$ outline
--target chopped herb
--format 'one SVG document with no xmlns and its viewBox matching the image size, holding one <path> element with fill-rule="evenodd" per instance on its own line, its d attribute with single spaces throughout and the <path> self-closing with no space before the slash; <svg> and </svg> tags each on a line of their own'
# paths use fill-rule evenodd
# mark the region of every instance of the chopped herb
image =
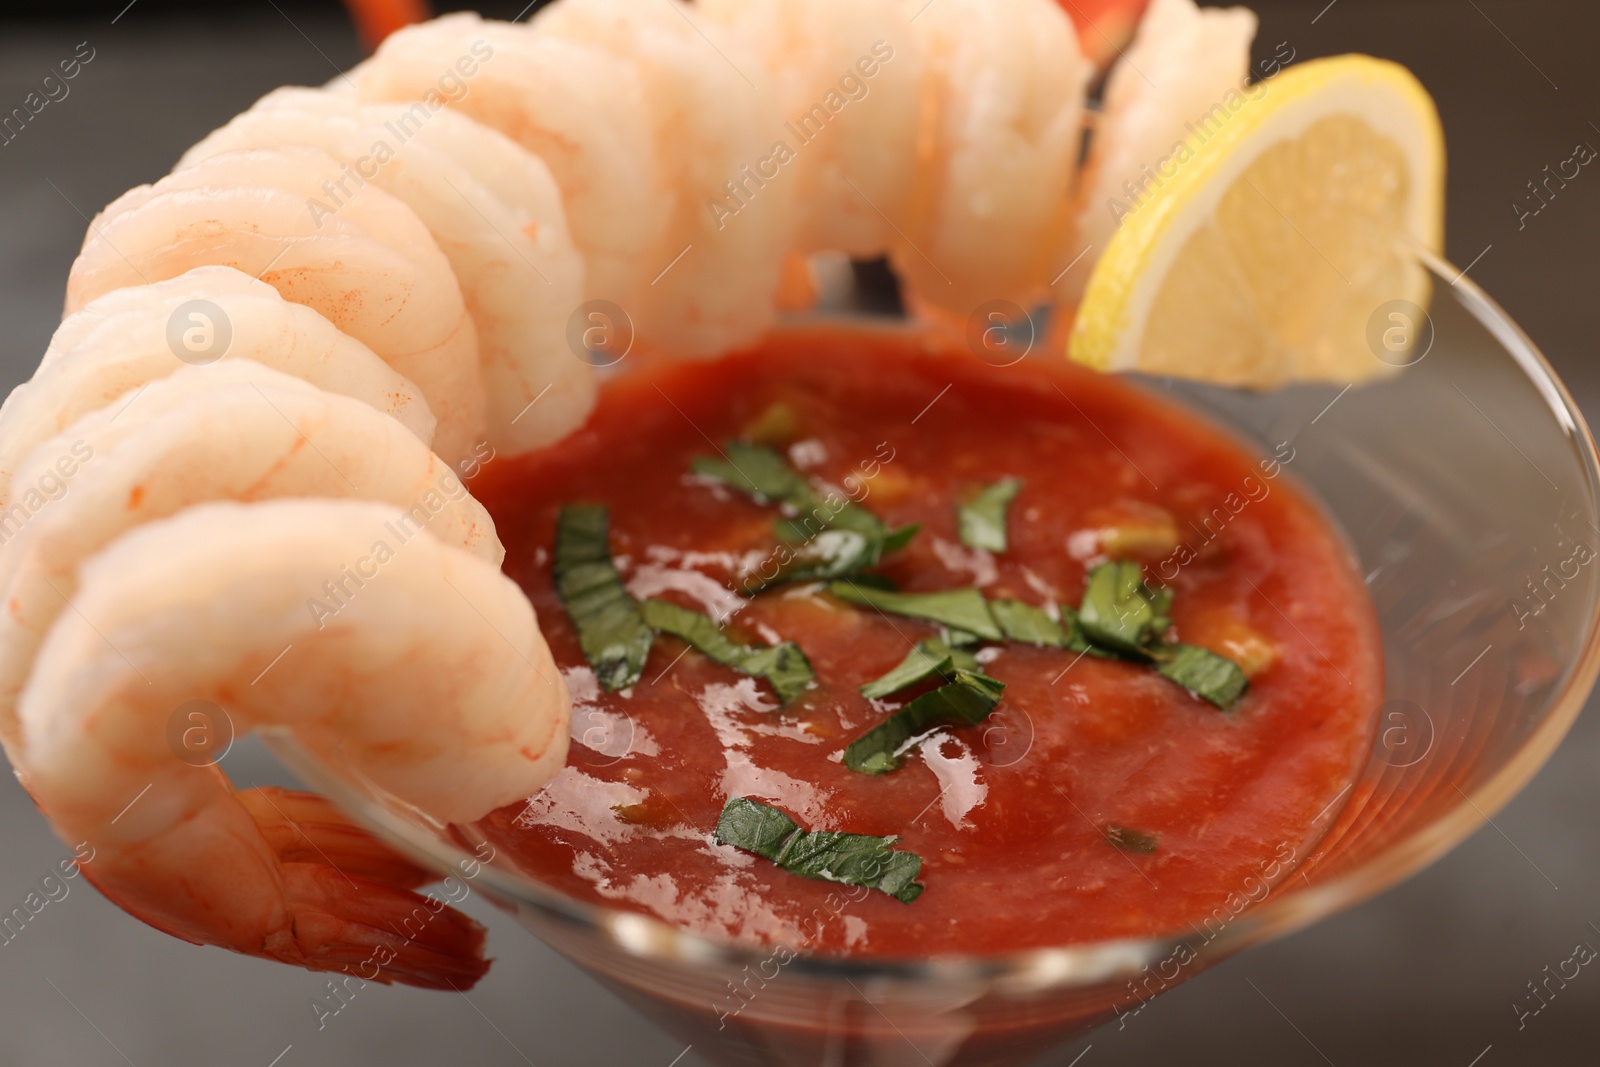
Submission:
<svg viewBox="0 0 1600 1067">
<path fill-rule="evenodd" d="M 1159 642 L 1170 625 L 1169 613 L 1172 597 L 1170 589 L 1153 590 L 1143 581 L 1140 565 L 1129 560 L 1102 564 L 1092 570 L 1078 614 L 1078 621 L 1088 641 L 1126 655 L 1149 660 L 1152 646 Z"/>
<path fill-rule="evenodd" d="M 1059 608 L 1063 630 L 1067 637 L 1066 648 L 1072 651 L 1089 654 L 1101 658 L 1116 658 L 1116 653 L 1091 644 L 1085 635 L 1079 619 L 1079 613 L 1064 605 Z"/>
<path fill-rule="evenodd" d="M 948 656 L 940 657 L 925 647 L 925 643 L 919 643 L 895 668 L 874 681 L 859 687 L 860 694 L 871 699 L 880 699 L 917 684 L 933 676 L 948 676 L 954 669 L 953 660 Z"/>
<path fill-rule="evenodd" d="M 951 647 L 966 649 L 975 647 L 982 643 L 982 638 L 975 634 L 963 630 L 946 627 L 941 627 L 940 640 Z"/>
<path fill-rule="evenodd" d="M 1043 647 L 1063 648 L 1074 652 L 1085 653 L 1101 658 L 1116 658 L 1116 653 L 1090 644 L 1085 637 L 1075 612 L 1064 606 L 1059 608 L 1061 617 L 1059 623 L 1041 609 L 1021 601 L 997 599 L 989 602 L 990 610 L 1007 639 Z"/>
<path fill-rule="evenodd" d="M 937 639 L 928 639 L 919 642 L 900 664 L 881 677 L 860 687 L 860 693 L 871 699 L 881 699 L 917 684 L 936 675 L 949 678 L 957 668 L 976 674 L 981 672 L 981 666 L 971 653 L 951 646 Z"/>
<path fill-rule="evenodd" d="M 654 632 L 647 626 L 634 599 L 627 592 L 612 561 L 609 548 L 609 519 L 606 507 L 594 505 L 575 505 L 562 508 L 558 519 L 553 569 L 555 587 L 579 636 L 580 645 L 601 686 L 608 692 L 627 688 L 639 681 L 654 638 Z"/>
<path fill-rule="evenodd" d="M 813 510 L 814 514 L 819 511 L 824 512 L 820 520 L 833 528 L 853 530 L 876 539 L 885 551 L 891 537 L 901 537 L 901 544 L 910 540 L 909 536 L 904 536 L 904 529 L 891 535 L 882 521 L 875 514 L 861 506 L 847 501 L 840 505 L 830 505 L 825 500 L 817 502 Z"/>
<path fill-rule="evenodd" d="M 713 478 L 754 498 L 758 503 L 782 505 L 789 514 L 775 523 L 778 539 L 800 546 L 772 578 L 765 579 L 755 591 L 783 582 L 824 580 L 858 572 L 877 563 L 884 554 L 903 548 L 920 528 L 912 525 L 890 533 L 874 513 L 837 495 L 827 498 L 819 496 L 802 473 L 794 469 L 781 454 L 764 446 L 734 440 L 726 443 L 723 457 L 697 457 L 691 469 L 701 476 Z"/>
<path fill-rule="evenodd" d="M 1230 707 L 1242 694 L 1249 685 L 1243 672 L 1237 664 L 1204 648 L 1185 644 L 1172 644 L 1161 648 L 1156 654 L 1160 674 L 1223 709 Z"/>
<path fill-rule="evenodd" d="M 982 675 L 982 667 L 977 657 L 965 648 L 954 646 L 939 638 L 931 638 L 918 642 L 919 646 L 943 658 L 951 658 L 954 669 Z"/>
<path fill-rule="evenodd" d="M 939 639 L 928 639 L 920 643 L 934 651 L 948 656 L 952 661 L 955 669 L 975 674 L 983 674 L 982 665 L 976 656 L 966 648 L 951 645 Z"/>
<path fill-rule="evenodd" d="M 1104 838 L 1112 845 L 1120 850 L 1148 854 L 1156 852 L 1159 844 L 1159 838 L 1151 833 L 1109 824 L 1103 831 Z"/>
<path fill-rule="evenodd" d="M 883 544 L 883 553 L 887 555 L 906 547 L 922 529 L 921 524 L 909 524 L 887 534 Z"/>
<path fill-rule="evenodd" d="M 811 879 L 871 888 L 909 904 L 926 888 L 915 881 L 923 861 L 914 853 L 891 849 L 900 838 L 894 836 L 880 837 L 832 831 L 805 832 L 785 812 L 750 798 L 731 797 L 722 812 L 714 835 L 717 842 L 745 850 L 773 862 L 793 874 Z"/>
<path fill-rule="evenodd" d="M 650 599 L 642 602 L 640 606 L 644 619 L 653 629 L 681 638 L 713 661 L 726 666 L 738 666 L 750 652 L 748 648 L 729 639 L 714 620 L 702 613 L 660 600 Z"/>
<path fill-rule="evenodd" d="M 1010 504 L 1022 487 L 1021 479 L 1007 478 L 980 490 L 958 508 L 958 523 L 960 540 L 966 546 L 998 553 L 1006 552 L 1008 546 L 1007 523 L 1007 512 Z"/>
<path fill-rule="evenodd" d="M 849 530 L 868 538 L 881 553 L 888 534 L 880 519 L 865 509 L 842 498 L 836 498 L 831 502 L 826 498 L 810 497 L 796 507 L 798 517 L 780 519 L 775 524 L 775 530 L 780 539 L 793 543 L 809 541 L 826 529 Z"/>
<path fill-rule="evenodd" d="M 691 469 L 697 474 L 718 480 L 755 498 L 758 503 L 786 503 L 800 510 L 812 495 L 809 484 L 802 474 L 793 469 L 779 453 L 767 447 L 739 441 L 728 441 L 722 457 L 698 457 L 693 460 Z"/>
<path fill-rule="evenodd" d="M 1007 639 L 1043 647 L 1066 648 L 1069 638 L 1066 629 L 1042 609 L 1018 600 L 998 599 L 989 602 L 989 609 Z"/>
<path fill-rule="evenodd" d="M 876 537 L 880 544 L 886 535 L 883 525 L 872 513 L 847 500 L 833 504 L 817 496 L 806 477 L 777 452 L 764 446 L 738 441 L 728 441 L 724 447 L 725 458 L 699 457 L 692 462 L 693 473 L 714 478 L 753 497 L 759 503 L 782 504 L 800 516 L 785 536 L 790 540 L 807 540 L 825 527 L 853 530 Z M 816 521 L 817 529 L 806 528 L 808 518 Z"/>
<path fill-rule="evenodd" d="M 1172 599 L 1171 589 L 1152 590 L 1142 579 L 1139 565 L 1129 561 L 1106 563 L 1093 570 L 1077 618 L 1089 652 L 1103 654 L 1102 649 L 1155 666 L 1160 674 L 1223 709 L 1230 707 L 1248 687 L 1247 679 L 1237 664 L 1204 648 L 1182 644 L 1166 644 L 1162 638 L 1171 625 L 1169 615 Z"/>
<path fill-rule="evenodd" d="M 681 638 L 713 661 L 750 676 L 764 679 L 772 685 L 782 703 L 787 704 L 806 689 L 814 677 L 811 665 L 801 649 L 791 641 L 763 648 L 748 647 L 731 641 L 714 620 L 704 614 L 667 602 L 653 599 L 644 601 L 640 606 L 644 620 L 653 629 Z"/>
<path fill-rule="evenodd" d="M 777 645 L 753 650 L 739 669 L 752 676 L 762 678 L 772 685 L 781 703 L 786 705 L 808 688 L 814 679 L 813 668 L 802 650 L 795 643 L 786 641 Z"/>
<path fill-rule="evenodd" d="M 852 530 L 823 530 L 808 541 L 786 550 L 787 558 L 779 563 L 775 576 L 747 585 L 754 593 L 785 582 L 824 581 L 857 574 L 864 568 L 877 563 L 882 551 L 881 543 L 869 536 Z M 791 520 L 779 520 L 780 525 Z"/>
<path fill-rule="evenodd" d="M 953 631 L 963 631 L 984 639 L 996 641 L 1003 640 L 1004 636 L 991 614 L 987 602 L 978 590 L 970 587 L 933 593 L 907 594 L 863 588 L 848 582 L 835 582 L 829 585 L 829 592 L 847 602 L 876 609 L 885 613 L 934 621 Z"/>
<path fill-rule="evenodd" d="M 844 763 L 851 770 L 867 774 L 883 774 L 899 769 L 903 752 L 908 743 L 941 724 L 975 725 L 986 718 L 1000 701 L 1005 684 L 984 675 L 963 670 L 955 670 L 950 683 L 920 696 L 851 743 L 845 750 Z"/>
</svg>

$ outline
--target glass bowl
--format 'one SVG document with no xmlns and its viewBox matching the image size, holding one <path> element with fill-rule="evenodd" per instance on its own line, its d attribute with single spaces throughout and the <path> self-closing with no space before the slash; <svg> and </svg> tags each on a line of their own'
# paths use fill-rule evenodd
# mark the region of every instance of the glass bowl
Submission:
<svg viewBox="0 0 1600 1067">
<path fill-rule="evenodd" d="M 1424 259 L 1435 289 L 1430 313 L 1393 320 L 1389 306 L 1374 311 L 1373 351 L 1407 368 L 1383 381 L 1351 387 L 1303 386 L 1259 394 L 1163 380 L 1147 381 L 1266 453 L 1286 441 L 1296 452 L 1290 471 L 1342 528 L 1367 580 L 1383 635 L 1387 674 L 1374 751 L 1352 788 L 1317 819 L 1324 829 L 1315 848 L 1224 901 L 1194 926 L 1162 937 L 1075 944 L 1011 955 L 859 961 L 736 947 L 686 933 L 643 915 L 585 904 L 542 885 L 499 858 L 467 828 L 449 827 L 371 787 L 352 768 L 314 760 L 282 733 L 268 739 L 289 766 L 402 851 L 484 891 L 534 933 L 717 1064 L 939 1065 L 1001 1065 L 1026 1060 L 1141 1003 L 1235 952 L 1304 927 L 1390 887 L 1460 843 L 1511 798 L 1547 759 L 1574 720 L 1597 675 L 1600 522 L 1595 443 L 1569 395 L 1533 344 L 1475 284 L 1440 260 Z M 1385 330 L 1415 329 L 1411 348 L 1390 352 Z"/>
</svg>

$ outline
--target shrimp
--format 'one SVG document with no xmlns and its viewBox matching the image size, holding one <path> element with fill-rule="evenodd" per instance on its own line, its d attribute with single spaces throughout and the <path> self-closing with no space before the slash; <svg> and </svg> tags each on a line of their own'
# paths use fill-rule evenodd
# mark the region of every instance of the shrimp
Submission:
<svg viewBox="0 0 1600 1067">
<path fill-rule="evenodd" d="M 1206 126 L 1242 106 L 1249 68 L 1249 49 L 1258 23 L 1254 13 L 1244 8 L 1200 10 L 1192 0 L 1152 0 L 1126 57 L 1109 74 L 1099 123 L 1091 141 L 1076 226 L 1077 247 L 1103 250 L 1123 218 L 1161 183 L 1160 169 L 1186 159 L 1189 123 Z M 1091 272 L 1086 266 L 1064 277 L 1056 299 L 1074 303 L 1081 298 Z"/>
<path fill-rule="evenodd" d="M 54 438 L 41 443 L 18 469 L 19 485 L 47 481 L 65 458 L 75 467 L 69 491 L 29 514 L 26 505 L 14 506 L 8 538 L 0 552 L 0 588 L 7 611 L 0 614 L 0 739 L 10 751 L 16 746 L 15 702 L 41 638 L 74 597 L 77 566 L 116 537 L 143 522 L 168 516 L 194 504 L 219 500 L 254 501 L 286 496 L 361 497 L 407 508 L 401 534 L 424 526 L 442 541 L 498 565 L 505 555 L 488 514 L 468 493 L 460 477 L 398 423 L 357 400 L 335 395 L 245 359 L 189 368 L 149 384 L 128 406 L 112 405 L 85 416 Z M 350 584 L 348 575 L 333 575 L 332 582 Z"/>
<path fill-rule="evenodd" d="M 32 379 L 15 389 L 0 408 L 0 503 L 8 502 L 12 473 L 35 447 L 86 414 L 194 363 L 225 359 L 250 359 L 360 401 L 395 418 L 424 444 L 432 442 L 435 421 L 420 391 L 359 342 L 347 336 L 310 308 L 287 302 L 271 287 L 226 266 L 199 267 L 170 280 L 115 290 L 96 299 L 61 323 Z M 0 514 L 0 541 L 11 536 L 10 522 Z"/>
<path fill-rule="evenodd" d="M 1046 290 L 1064 234 L 1071 225 L 1070 208 L 1081 146 L 1084 99 L 1092 67 L 1082 55 L 1071 22 L 1054 0 L 941 0 L 931 6 L 912 0 L 910 9 L 924 8 L 914 24 L 924 52 L 923 127 L 917 158 L 918 182 L 912 194 L 904 236 L 891 256 L 915 303 L 964 319 L 987 300 L 1005 300 L 1027 306 Z"/>
<path fill-rule="evenodd" d="M 460 113 L 430 113 L 424 105 L 362 104 L 315 88 L 285 88 L 273 92 L 184 154 L 179 170 L 224 151 L 294 145 L 317 147 L 353 170 L 357 180 L 373 184 L 408 205 L 428 228 L 453 269 L 477 331 L 480 364 L 489 403 L 487 441 L 497 450 L 513 455 L 553 442 L 583 423 L 595 400 L 595 371 L 566 347 L 566 322 L 582 299 L 583 264 L 569 238 L 558 189 L 544 164 L 520 146 Z"/>
<path fill-rule="evenodd" d="M 507 136 L 546 162 L 561 190 L 573 238 L 587 265 L 586 296 L 634 308 L 652 277 L 647 265 L 668 224 L 668 190 L 652 147 L 645 90 L 638 73 L 600 50 L 464 12 L 399 30 L 387 38 L 372 57 L 348 73 L 362 101 L 421 102 L 433 113 L 448 105 Z"/>
<path fill-rule="evenodd" d="M 787 123 L 779 138 L 793 147 L 794 157 L 773 180 L 789 182 L 795 187 L 795 252 L 837 251 L 863 259 L 887 254 L 894 237 L 893 215 L 903 206 L 913 179 L 923 72 L 919 42 L 901 0 L 699 0 L 694 8 L 727 29 L 760 59 L 774 82 Z"/>
<path fill-rule="evenodd" d="M 67 311 L 75 311 L 112 289 L 169 278 L 202 264 L 231 265 L 272 285 L 288 300 L 311 307 L 363 343 L 421 389 L 438 421 L 434 448 L 449 460 L 468 455 L 484 431 L 486 402 L 477 355 L 476 331 L 449 263 L 412 210 L 379 189 L 352 189 L 349 174 L 324 152 L 301 146 L 271 150 L 224 152 L 123 195 L 97 216 L 68 278 Z"/>
<path fill-rule="evenodd" d="M 671 353 L 690 356 L 712 356 L 753 341 L 772 324 L 783 255 L 790 242 L 795 188 L 780 175 L 764 181 L 762 173 L 781 166 L 783 125 L 773 86 L 758 65 L 738 66 L 732 41 L 679 0 L 641 5 L 629 0 L 568 0 L 539 12 L 529 28 L 535 35 L 571 41 L 610 52 L 615 65 L 634 68 L 645 88 L 655 156 L 670 211 L 668 228 L 643 262 L 653 275 L 634 306 L 622 305 L 635 320 L 640 338 Z M 742 206 L 730 218 L 726 201 L 734 189 Z"/>
<path fill-rule="evenodd" d="M 280 500 L 199 505 L 123 534 L 82 564 L 75 605 L 49 629 L 19 703 L 31 790 L 60 835 L 96 848 L 90 877 L 106 896 L 156 928 L 189 940 L 324 971 L 358 966 L 363 979 L 462 989 L 483 973 L 482 928 L 382 881 L 343 876 L 330 864 L 295 862 L 251 812 L 273 798 L 259 794 L 245 804 L 216 766 L 191 766 L 168 749 L 167 726 L 175 710 L 196 699 L 219 705 L 240 734 L 265 725 L 287 729 L 312 754 L 341 761 L 394 795 L 446 821 L 467 822 L 537 791 L 563 764 L 568 738 L 568 695 L 525 596 L 495 566 L 420 531 L 401 544 L 391 532 L 404 510 L 368 501 Z M 365 563 L 377 569 L 335 615 L 318 619 L 305 604 L 325 595 L 322 583 Z"/>
</svg>

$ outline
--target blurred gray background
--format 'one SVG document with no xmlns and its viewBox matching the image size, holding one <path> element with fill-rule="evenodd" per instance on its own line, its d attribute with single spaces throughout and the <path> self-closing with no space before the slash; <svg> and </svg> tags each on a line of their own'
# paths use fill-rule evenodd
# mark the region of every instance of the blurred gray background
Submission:
<svg viewBox="0 0 1600 1067">
<path fill-rule="evenodd" d="M 1091 1067 L 1161 1062 L 1496 1067 L 1600 1062 L 1600 971 L 1587 967 L 1521 1028 L 1512 1004 L 1525 1002 L 1527 984 L 1572 955 L 1578 941 L 1600 948 L 1600 724 L 1591 708 L 1544 772 L 1496 821 L 1434 867 L 1382 898 L 1301 934 L 1231 961 L 1161 997 L 1122 1030 L 1109 1026 L 1042 1061 Z M 322 990 L 317 976 L 176 941 L 127 918 L 79 879 L 0 949 L 0 1065 L 322 1067 L 447 1064 L 667 1066 L 684 1051 L 475 896 L 465 908 L 489 925 L 497 964 L 468 997 L 370 986 L 320 1031 L 307 1000 Z M 0 147 L 0 380 L 5 390 L 30 375 L 58 319 L 65 278 L 89 217 L 128 187 L 160 177 L 187 146 L 280 83 L 321 83 L 360 57 L 355 37 L 337 6 L 266 0 L 186 6 L 139 0 L 130 6 L 56 3 L 0 13 L 0 111 L 8 111 L 84 41 L 95 57 L 21 136 Z M 1359 50 L 1407 63 L 1438 98 L 1450 147 L 1448 254 L 1496 297 L 1548 354 L 1593 422 L 1600 417 L 1600 367 L 1592 357 L 1600 316 L 1594 284 L 1600 261 L 1600 173 L 1583 172 L 1536 216 L 1520 220 L 1514 206 L 1544 167 L 1569 158 L 1580 141 L 1600 148 L 1600 7 L 1589 0 L 1273 0 L 1258 3 L 1262 55 L 1287 40 L 1301 58 Z M 0 787 L 0 913 L 18 905 L 71 850 L 57 840 L 9 776 Z M 247 749 L 229 756 L 230 773 L 247 785 L 282 779 L 266 757 Z M 500 18 L 518 14 L 519 3 L 485 9 Z"/>
</svg>

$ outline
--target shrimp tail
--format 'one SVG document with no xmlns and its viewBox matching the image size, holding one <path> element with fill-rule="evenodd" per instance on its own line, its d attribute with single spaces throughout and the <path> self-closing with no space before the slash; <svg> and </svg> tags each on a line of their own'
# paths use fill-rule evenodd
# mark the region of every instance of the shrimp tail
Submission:
<svg viewBox="0 0 1600 1067">
<path fill-rule="evenodd" d="M 270 958 L 313 971 L 341 972 L 369 982 L 465 992 L 486 975 L 491 962 L 484 956 L 487 928 L 447 904 L 441 896 L 410 891 L 439 877 L 399 856 L 323 798 L 309 793 L 262 787 L 235 794 L 280 860 L 281 907 L 287 916 L 256 943 L 226 943 L 201 909 L 181 915 L 142 906 L 139 893 L 121 884 L 128 871 L 86 862 L 79 868 L 102 894 L 151 927 L 195 945 L 219 944 L 245 954 Z"/>
<path fill-rule="evenodd" d="M 469 990 L 490 968 L 484 953 L 486 927 L 446 904 L 440 896 L 413 893 L 361 877 L 343 874 L 325 863 L 286 863 L 283 868 L 285 898 L 294 915 L 288 942 L 264 946 L 263 954 L 306 969 L 347 972 L 365 981 L 392 982 L 432 989 Z"/>
<path fill-rule="evenodd" d="M 408 892 L 439 879 L 438 874 L 406 860 L 320 795 L 263 786 L 237 795 L 282 863 L 286 899 L 293 914 L 291 948 L 269 947 L 267 955 L 314 970 L 339 970 L 385 984 L 395 981 L 426 988 L 469 989 L 486 973 L 489 965 L 483 954 L 486 931 L 482 925 L 445 904 L 438 896 Z"/>
<path fill-rule="evenodd" d="M 240 792 L 237 797 L 255 821 L 265 840 L 284 864 L 320 862 L 345 875 L 400 889 L 415 889 L 440 879 L 439 875 L 400 856 L 369 831 L 355 824 L 333 804 L 317 794 L 271 787 L 260 787 Z"/>
</svg>

